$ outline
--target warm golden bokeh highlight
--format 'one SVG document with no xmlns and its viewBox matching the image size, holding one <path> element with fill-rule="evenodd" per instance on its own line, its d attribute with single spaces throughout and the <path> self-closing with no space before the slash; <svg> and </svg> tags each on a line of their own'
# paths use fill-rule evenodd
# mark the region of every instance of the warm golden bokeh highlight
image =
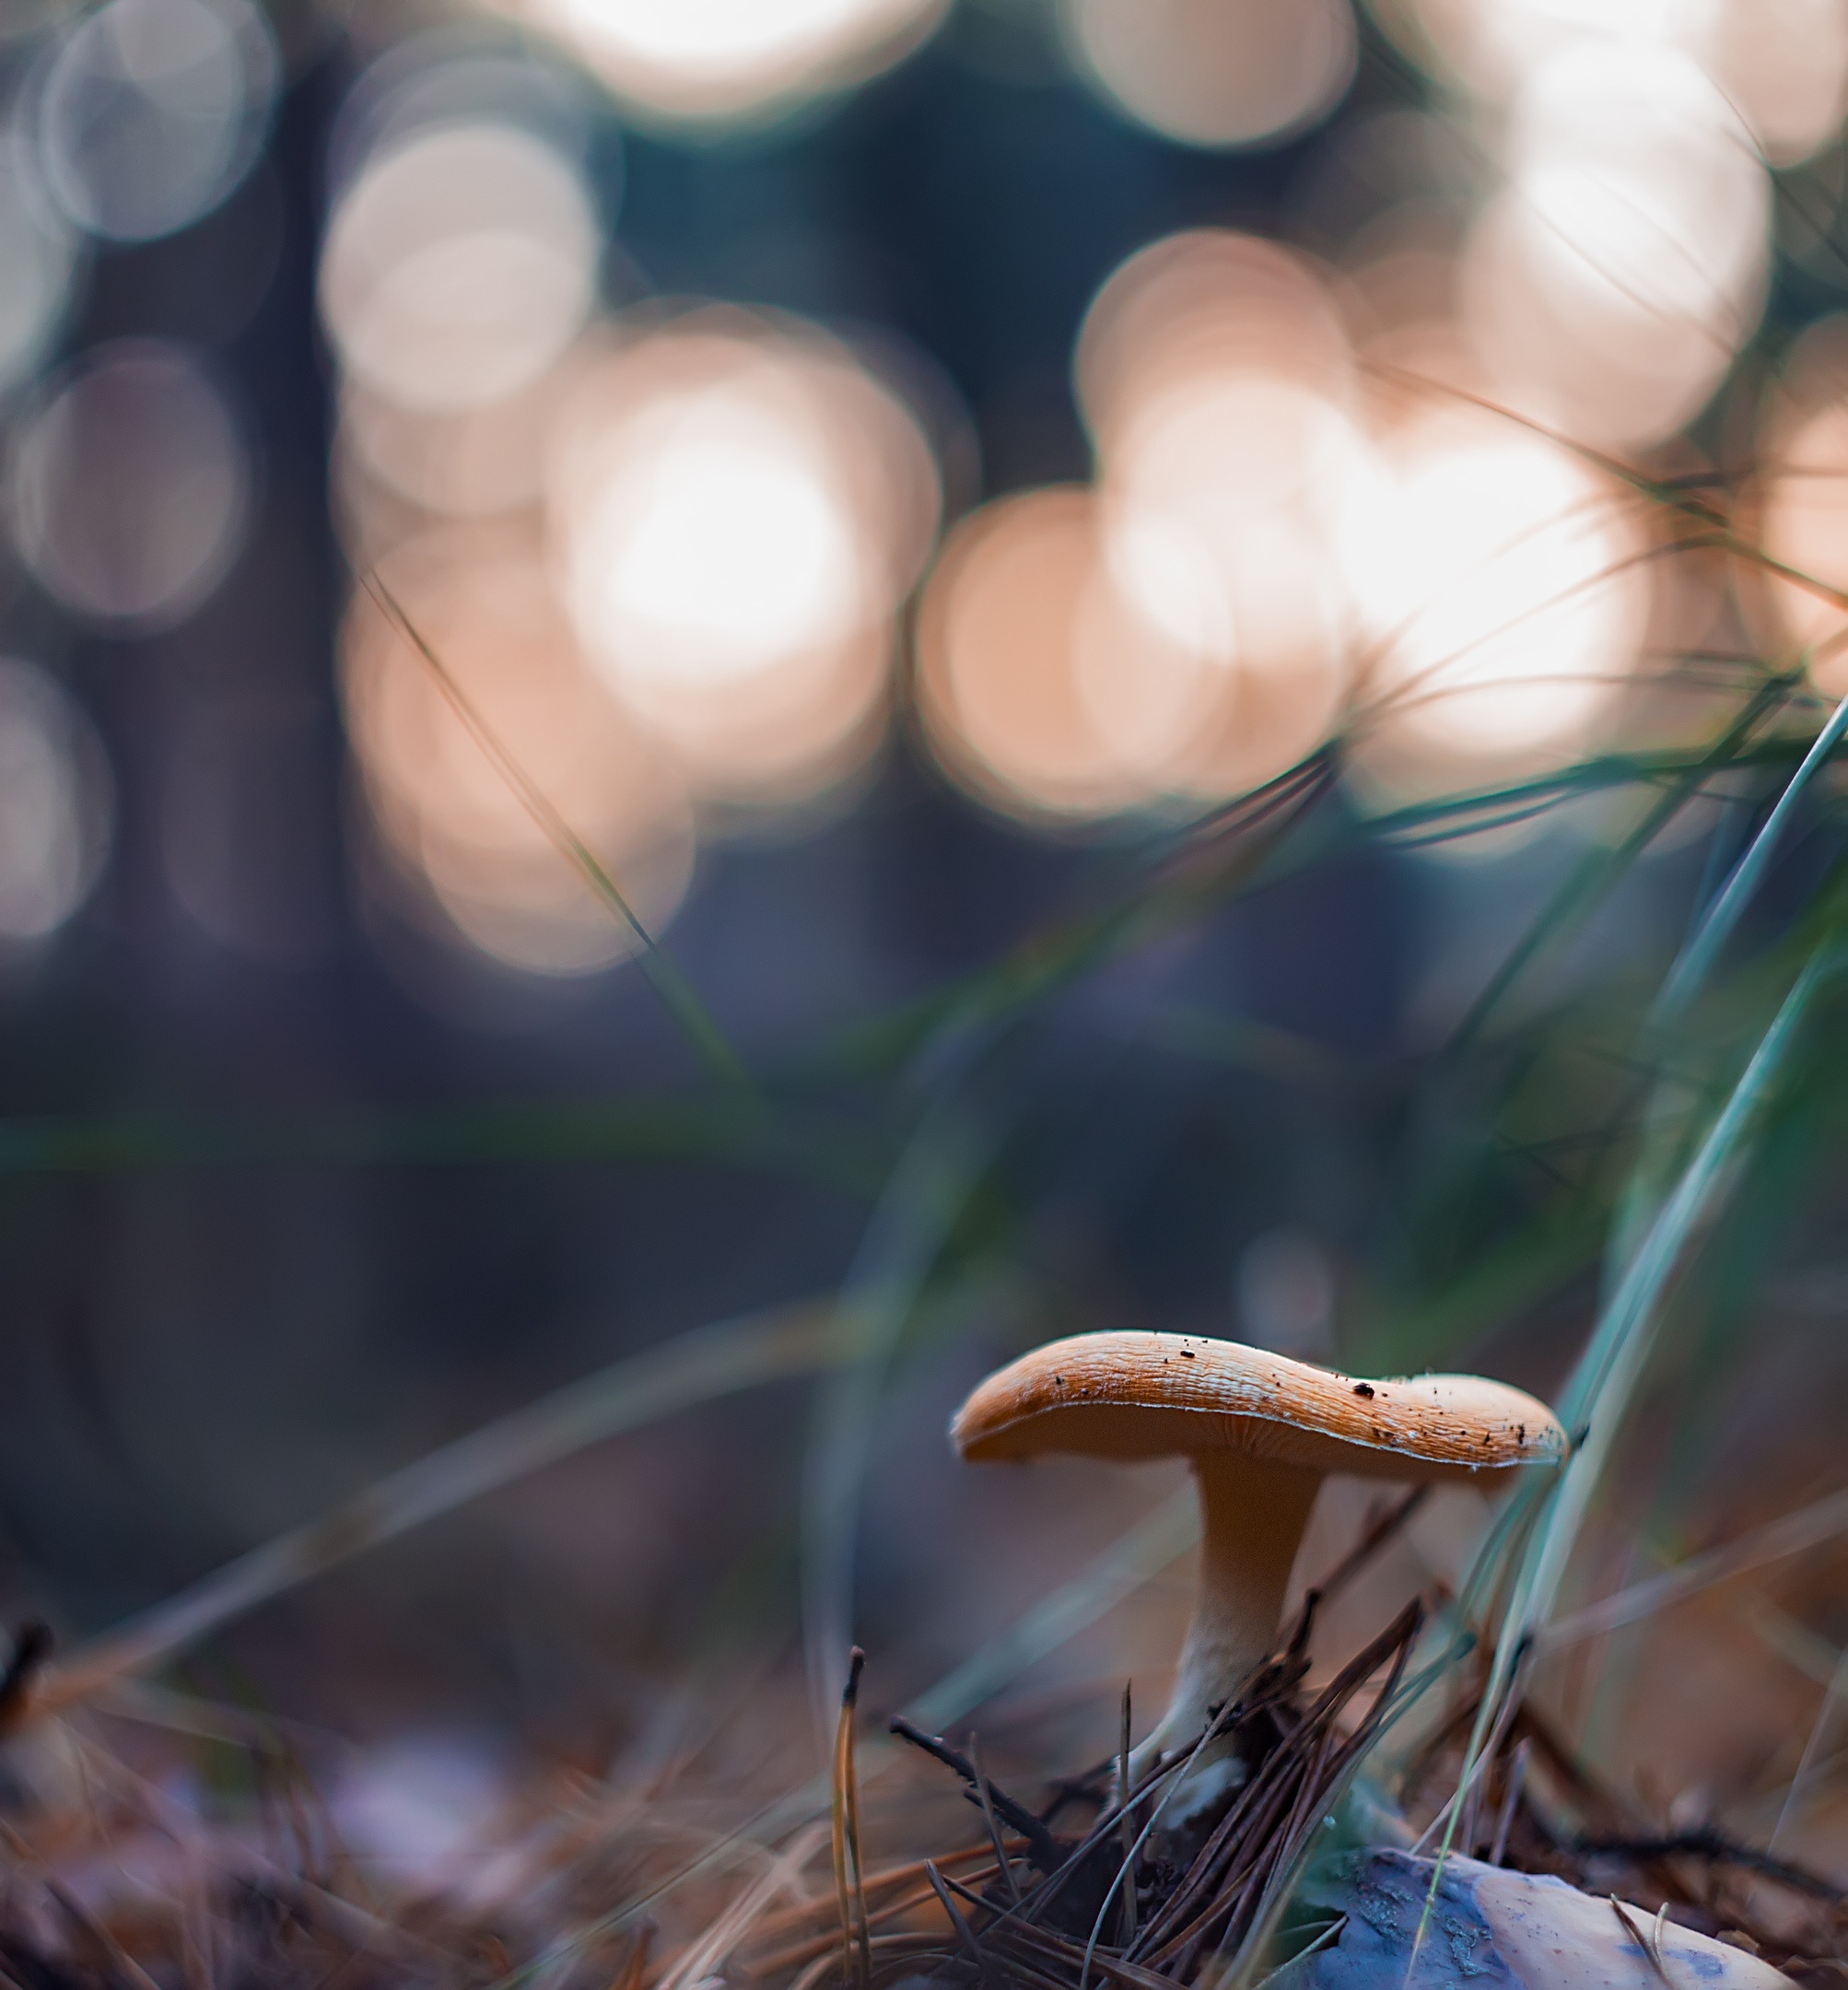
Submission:
<svg viewBox="0 0 1848 1990">
<path fill-rule="evenodd" d="M 1770 230 L 1770 182 L 1737 109 L 1696 62 L 1670 48 L 1616 41 L 1589 42 L 1555 56 L 1529 78 L 1511 109 L 1503 143 L 1507 183 L 1479 221 L 1465 261 L 1464 287 L 1469 323 L 1497 399 L 1573 438 L 1608 447 L 1656 443 L 1700 412 L 1756 327 L 1764 299 Z"/>
<path fill-rule="evenodd" d="M 1329 113 L 1355 74 L 1358 37 L 1350 0 L 1065 0 L 1070 37 L 1086 70 L 1110 99 L 1136 120 L 1171 139 L 1200 146 L 1223 147 L 1281 143 Z"/>
<path fill-rule="evenodd" d="M 924 599 L 918 627 L 918 696 L 927 731 L 944 765 L 976 791 L 1005 810 L 1082 817 L 1113 814 L 1159 793 L 1163 766 L 1190 704 L 1191 661 L 1152 628 L 1139 625 L 1112 590 L 1104 562 L 1099 505 L 1087 490 L 1061 486 L 998 500 L 962 523 L 945 546 Z M 1169 712 L 1156 702 L 1167 691 Z"/>
<path fill-rule="evenodd" d="M 1383 338 L 1376 306 L 1274 243 L 1201 229 L 1143 249 L 1106 281 L 1087 317 L 1075 358 L 1076 392 L 1097 448 L 1095 487 L 1045 492 L 992 506 L 958 531 L 930 582 L 921 628 L 921 681 L 930 737 L 957 778 L 1009 809 L 1084 817 L 1142 808 L 1197 810 L 1249 790 L 1342 732 L 1368 795 L 1435 791 L 1561 764 L 1594 741 L 1629 682 L 1654 604 L 1655 578 L 1632 499 L 1564 445 L 1469 398 L 1477 377 L 1463 330 L 1433 314 L 1442 287 L 1421 282 L 1411 318 Z M 1357 313 L 1374 341 L 1364 363 L 1352 352 L 1344 310 Z"/>
<path fill-rule="evenodd" d="M 1115 438 L 1145 403 L 1187 381 L 1227 373 L 1279 377 L 1337 392 L 1351 366 L 1345 329 L 1320 275 L 1304 258 L 1277 243 L 1223 229 L 1196 229 L 1164 238 L 1129 256 L 1107 279 L 1085 314 L 1074 357 L 1074 385 L 1081 410 L 1100 453 L 1109 453 Z"/>
<path fill-rule="evenodd" d="M 859 81 L 890 65 L 931 33 L 946 10 L 945 0 L 496 0 L 497 5 L 555 33 L 637 112 L 661 121 L 710 123 L 758 119 Z"/>
<path fill-rule="evenodd" d="M 1363 443 L 1351 419 L 1352 369 L 1347 335 L 1322 275 L 1307 262 L 1274 244 L 1221 230 L 1198 230 L 1170 238 L 1131 256 L 1105 284 L 1086 316 L 1075 357 L 1075 389 L 1096 444 L 1107 569 L 1136 628 L 1159 630 L 1169 659 L 1153 708 L 1170 715 L 1161 766 L 1143 755 L 1144 778 L 1158 790 L 1199 803 L 1221 801 L 1282 771 L 1325 739 L 1338 719 L 1348 679 L 1349 611 L 1327 552 L 1339 498 Z M 1116 673 L 1118 707 L 1152 673 L 1128 661 Z"/>
<path fill-rule="evenodd" d="M 1355 755 L 1375 779 L 1417 790 L 1468 787 L 1567 763 L 1585 749 L 1628 680 L 1648 620 L 1651 584 L 1644 543 L 1626 491 L 1556 444 L 1490 413 L 1457 406 L 1431 412 L 1391 437 L 1353 490 L 1340 541 L 1341 560 L 1366 636 L 1368 664 Z"/>
<path fill-rule="evenodd" d="M 1434 55 L 1469 87 L 1499 103 L 1516 96 L 1538 69 L 1565 52 L 1599 45 L 1671 52 L 1701 65 L 1745 120 L 1754 144 L 1774 166 L 1793 165 L 1830 140 L 1848 108 L 1848 18 L 1830 0 L 1709 0 L 1690 6 L 1679 0 L 1646 0 L 1641 5 L 1604 4 L 1604 0 L 1388 0 L 1375 10 L 1420 60 Z"/>
<path fill-rule="evenodd" d="M 770 324 L 734 311 L 696 311 L 638 330 L 586 375 L 557 422 L 547 494 L 563 596 L 585 649 L 615 693 L 673 752 L 711 798 L 757 802 L 810 793 L 858 756 L 882 705 L 897 612 L 933 542 L 940 499 L 934 459 L 913 416 L 848 353 L 813 331 Z"/>
<path fill-rule="evenodd" d="M 321 272 L 321 312 L 342 368 L 333 470 L 336 517 L 356 568 L 406 575 L 406 611 L 444 662 L 480 675 L 539 783 L 618 872 L 636 869 L 643 912 L 671 912 L 688 876 L 696 836 L 726 836 L 841 789 L 884 734 L 901 611 L 936 542 L 942 497 L 933 447 L 905 395 L 848 345 L 803 320 L 685 301 L 610 312 L 596 297 L 605 244 L 579 152 L 536 126 L 494 63 L 448 57 L 434 41 L 428 66 L 384 59 L 357 93 L 365 107 L 335 157 L 338 181 Z M 421 688 L 415 650 L 387 634 L 361 592 L 353 609 L 347 684 L 367 790 L 399 871 L 421 883 L 404 903 L 441 906 L 441 931 L 534 972 L 583 972 L 622 956 L 633 942 L 509 796 L 492 804 L 493 766 Z"/>
<path fill-rule="evenodd" d="M 1595 467 L 1599 451 L 1642 462 L 1701 413 L 1757 328 L 1769 280 L 1771 163 L 1802 159 L 1839 126 L 1848 71 L 1848 32 L 1806 0 L 1605 11 L 1538 0 L 1398 0 L 1382 21 L 1438 53 L 1460 94 L 1395 126 L 1421 189 L 1352 235 L 1319 234 L 1328 261 L 1232 228 L 1191 228 L 1141 246 L 1099 288 L 1073 353 L 1074 396 L 1094 453 L 1089 484 L 1005 494 L 965 518 L 930 569 L 918 623 L 917 689 L 925 734 L 951 777 L 1003 812 L 1052 821 L 1199 814 L 1340 741 L 1363 800 L 1493 784 L 1657 723 L 1665 694 L 1638 688 L 1638 655 L 1696 611 L 1633 497 Z M 883 734 L 907 599 L 932 559 L 943 496 L 919 415 L 864 356 L 801 319 L 697 302 L 598 303 L 603 227 L 579 148 L 464 92 L 465 115 L 394 71 L 377 89 L 369 152 L 343 151 L 321 280 L 322 312 L 343 368 L 335 477 L 347 544 L 362 565 L 473 522 L 524 545 L 556 642 L 709 837 L 841 791 Z M 936 24 L 938 0 L 543 0 L 526 10 L 645 117 L 708 124 L 763 119 L 875 71 Z M 1356 30 L 1346 0 L 1294 6 L 1062 0 L 1068 51 L 1123 114 L 1187 146 L 1265 145 L 1326 116 L 1352 75 Z M 1848 449 L 1833 403 L 1782 420 L 1761 499 L 1769 542 L 1826 579 L 1837 569 L 1831 466 Z M 1753 599 L 1800 646 L 1835 612 L 1816 591 L 1759 585 Z M 1382 156 L 1358 127 L 1348 171 L 1363 181 Z M 453 896 L 441 857 L 411 859 Z"/>
</svg>

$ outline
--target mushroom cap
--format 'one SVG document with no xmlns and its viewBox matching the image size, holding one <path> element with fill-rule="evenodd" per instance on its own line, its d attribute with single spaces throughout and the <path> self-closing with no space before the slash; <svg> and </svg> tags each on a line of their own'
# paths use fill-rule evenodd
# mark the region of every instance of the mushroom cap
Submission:
<svg viewBox="0 0 1848 1990">
<path fill-rule="evenodd" d="M 1524 1391 L 1484 1378 L 1449 1374 L 1366 1381 L 1233 1341 L 1152 1331 L 1111 1331 L 1058 1340 L 1020 1357 L 978 1385 L 952 1422 L 951 1438 L 963 1457 L 985 1462 L 1060 1453 L 1128 1460 L 1233 1451 L 1312 1469 L 1418 1481 L 1467 1479 L 1485 1469 L 1561 1462 L 1567 1451 L 1566 1434 L 1550 1409 Z"/>
</svg>

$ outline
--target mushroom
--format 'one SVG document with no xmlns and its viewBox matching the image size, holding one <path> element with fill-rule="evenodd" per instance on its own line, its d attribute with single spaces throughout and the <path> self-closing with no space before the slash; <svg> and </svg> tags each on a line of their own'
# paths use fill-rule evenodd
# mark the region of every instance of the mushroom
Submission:
<svg viewBox="0 0 1848 1990">
<path fill-rule="evenodd" d="M 1151 1331 L 1107 1331 L 1058 1340 L 1025 1354 L 980 1383 L 952 1421 L 951 1439 L 965 1459 L 1014 1461 L 1054 1452 L 1131 1462 L 1179 1455 L 1191 1462 L 1203 1521 L 1199 1591 L 1166 1714 L 1130 1756 L 1131 1787 L 1142 1783 L 1165 1752 L 1194 1744 L 1220 1708 L 1232 1703 L 1275 1645 L 1287 1586 L 1317 1489 L 1329 1471 L 1414 1482 L 1465 1481 L 1529 1465 L 1557 1466 L 1568 1449 L 1564 1431 L 1545 1405 L 1514 1387 L 1475 1376 L 1441 1375 L 1365 1381 L 1232 1341 Z M 1209 1796 L 1199 1788 L 1170 1811 L 1195 1812 Z"/>
</svg>

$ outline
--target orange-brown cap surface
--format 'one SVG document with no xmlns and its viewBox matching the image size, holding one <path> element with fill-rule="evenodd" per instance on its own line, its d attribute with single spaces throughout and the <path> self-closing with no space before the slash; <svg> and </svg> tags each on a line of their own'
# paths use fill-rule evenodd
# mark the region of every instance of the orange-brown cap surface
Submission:
<svg viewBox="0 0 1848 1990">
<path fill-rule="evenodd" d="M 964 1457 L 983 1462 L 1062 1453 L 1130 1460 L 1233 1450 L 1317 1469 L 1418 1481 L 1465 1478 L 1484 1469 L 1561 1462 L 1566 1454 L 1566 1434 L 1547 1406 L 1518 1389 L 1477 1376 L 1442 1375 L 1364 1381 L 1235 1342 L 1149 1331 L 1114 1331 L 1073 1337 L 1037 1348 L 989 1376 L 967 1399 L 952 1423 L 951 1438 Z"/>
</svg>

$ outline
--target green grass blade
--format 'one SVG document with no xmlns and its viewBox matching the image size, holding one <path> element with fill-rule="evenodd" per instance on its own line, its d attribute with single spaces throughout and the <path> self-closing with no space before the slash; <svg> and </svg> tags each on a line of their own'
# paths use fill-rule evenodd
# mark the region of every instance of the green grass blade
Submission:
<svg viewBox="0 0 1848 1990">
<path fill-rule="evenodd" d="M 1426 1932 L 1444 1864 L 1452 1851 L 1463 1803 L 1503 1713 L 1519 1692 L 1595 1493 L 1654 1345 L 1667 1289 L 1692 1236 L 1713 1214 L 1782 1075 L 1810 1003 L 1843 963 L 1841 949 L 1827 942 L 1809 956 L 1701 1143 L 1652 1223 L 1597 1321 L 1559 1407 L 1573 1446 L 1508 1574 L 1508 1542 L 1487 1543 L 1465 1587 L 1486 1594 L 1506 1584 L 1508 1595 L 1487 1681 L 1468 1743 L 1456 1791 L 1447 1807 L 1433 1879 L 1413 1945 L 1415 1956 Z"/>
<path fill-rule="evenodd" d="M 1759 887 L 1807 785 L 1827 763 L 1848 729 L 1848 699 L 1842 701 L 1822 728 L 1767 818 L 1699 923 L 1671 969 L 1650 1018 L 1658 1026 L 1678 1017 L 1704 982 L 1725 942 Z"/>
<path fill-rule="evenodd" d="M 1807 960 L 1720 1111 L 1655 1218 L 1605 1307 L 1560 1404 L 1560 1414 L 1576 1441 L 1522 1572 L 1496 1658 L 1485 1708 L 1497 1699 L 1529 1634 L 1543 1626 L 1654 1343 L 1666 1291 L 1693 1235 L 1713 1212 L 1788 1059 L 1809 1005 L 1843 963 L 1839 949 L 1827 943 Z"/>
</svg>

